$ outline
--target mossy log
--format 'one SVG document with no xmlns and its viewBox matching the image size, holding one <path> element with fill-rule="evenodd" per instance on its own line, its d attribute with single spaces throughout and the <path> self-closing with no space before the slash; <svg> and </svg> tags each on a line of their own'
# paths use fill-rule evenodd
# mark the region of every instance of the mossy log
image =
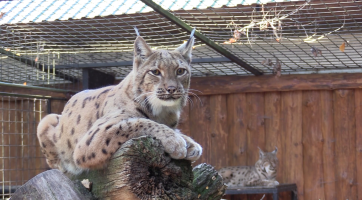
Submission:
<svg viewBox="0 0 362 200">
<path fill-rule="evenodd" d="M 223 183 L 221 177 L 213 167 L 203 163 L 192 170 L 191 162 L 186 160 L 176 160 L 172 159 L 164 152 L 164 148 L 159 140 L 148 136 L 144 136 L 130 140 L 121 146 L 121 148 L 114 154 L 109 163 L 108 167 L 102 170 L 91 171 L 76 178 L 86 178 L 93 183 L 92 192 L 95 196 L 104 199 L 123 199 L 127 200 L 162 199 L 180 199 L 184 200 L 201 199 L 219 200 L 224 194 L 226 187 Z"/>
<path fill-rule="evenodd" d="M 220 200 L 224 193 L 226 188 L 222 181 L 222 178 L 212 166 L 205 164 L 199 165 L 192 169 L 191 162 L 186 160 L 176 160 L 172 159 L 164 152 L 164 148 L 159 140 L 148 136 L 144 136 L 127 141 L 115 153 L 112 157 L 107 167 L 101 170 L 92 170 L 71 178 L 76 181 L 87 179 L 92 183 L 91 191 L 93 196 L 87 196 L 87 199 L 103 199 L 142 200 L 192 200 L 196 199 L 211 200 Z M 70 193 L 79 193 L 78 190 L 71 181 L 64 181 L 66 177 L 62 174 L 63 178 L 53 179 L 57 182 L 55 188 L 60 184 L 67 188 L 66 190 L 72 190 L 73 187 L 75 191 Z M 48 200 L 57 199 L 64 199 L 59 196 L 54 196 L 54 198 L 35 198 Z M 52 178 L 47 178 L 48 185 L 52 185 Z M 59 176 L 60 172 L 56 170 L 50 170 L 57 172 L 55 176 Z M 19 195 L 26 196 L 27 194 L 23 192 Z M 41 189 L 37 189 L 37 193 L 42 192 Z M 31 181 L 37 181 L 35 176 Z M 82 196 L 77 199 L 83 199 Z M 67 186 L 62 185 L 67 183 Z M 59 195 L 64 195 L 60 192 Z M 47 190 L 45 186 L 44 191 Z M 48 171 L 41 174 L 50 172 Z"/>
</svg>

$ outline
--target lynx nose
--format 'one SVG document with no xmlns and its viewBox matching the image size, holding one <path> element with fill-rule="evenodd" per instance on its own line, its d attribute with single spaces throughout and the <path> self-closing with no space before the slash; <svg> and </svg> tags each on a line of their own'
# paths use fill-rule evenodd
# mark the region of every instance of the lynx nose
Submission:
<svg viewBox="0 0 362 200">
<path fill-rule="evenodd" d="M 175 93 L 176 89 L 177 88 L 173 86 L 169 86 L 167 89 L 167 91 L 171 94 Z"/>
</svg>

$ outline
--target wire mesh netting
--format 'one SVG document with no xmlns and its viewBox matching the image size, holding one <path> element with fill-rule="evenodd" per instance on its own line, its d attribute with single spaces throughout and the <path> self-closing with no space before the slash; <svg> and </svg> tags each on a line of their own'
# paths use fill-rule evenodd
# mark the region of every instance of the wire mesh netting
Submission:
<svg viewBox="0 0 362 200">
<path fill-rule="evenodd" d="M 1 190 L 0 194 L 0 198 L 5 199 L 14 190 L 36 175 L 48 168 L 43 155 L 41 152 L 36 135 L 36 128 L 39 121 L 46 113 L 46 106 L 47 100 L 9 96 L 4 96 L 0 95 L 0 155 L 1 157 L 0 162 L 1 167 L 0 172 L 1 172 L 0 185 Z"/>
<path fill-rule="evenodd" d="M 275 63 L 276 59 L 280 60 L 282 73 L 313 73 L 322 70 L 329 72 L 328 70 L 360 68 L 362 63 L 361 48 L 361 35 L 362 3 L 355 1 L 305 1 L 261 4 L 263 5 L 254 4 L 249 6 L 239 5 L 234 7 L 210 8 L 206 10 L 195 9 L 191 10 L 173 11 L 175 15 L 190 24 L 197 27 L 205 35 L 215 41 L 252 66 L 266 73 L 270 73 L 273 69 L 271 62 Z"/>
<path fill-rule="evenodd" d="M 207 1 L 195 1 L 192 8 L 186 3 L 176 0 L 164 2 L 159 2 L 163 7 L 207 37 L 232 53 L 252 67 L 266 74 L 270 74 L 279 63 L 282 74 L 295 73 L 311 73 L 352 72 L 361 71 L 362 58 L 361 53 L 361 35 L 362 3 L 358 1 L 323 1 L 319 0 L 307 1 L 273 2 L 265 3 L 261 2 L 248 4 L 237 4 L 232 1 L 215 1 L 214 5 Z M 173 49 L 188 39 L 188 33 L 179 26 L 151 9 L 139 0 L 133 3 L 118 4 L 117 14 L 97 16 L 90 18 L 86 16 L 77 19 L 53 18 L 36 22 L 30 20 L 26 23 L 6 23 L 1 25 L 1 45 L 3 50 L 0 58 L 1 68 L 1 81 L 64 88 L 79 84 L 82 78 L 81 68 L 89 67 L 105 73 L 114 75 L 118 79 L 122 79 L 132 70 L 133 42 L 136 36 L 133 27 L 137 27 L 140 33 L 153 48 Z M 198 40 L 196 40 L 193 56 L 192 76 L 237 75 L 249 75 L 249 72 Z M 106 2 L 96 4 L 94 9 L 106 10 L 105 4 L 112 8 L 112 4 Z M 55 6 L 45 6 L 44 11 L 51 10 Z M 10 22 L 6 12 L 3 17 L 5 21 Z M 13 16 L 14 20 L 18 18 Z"/>
</svg>

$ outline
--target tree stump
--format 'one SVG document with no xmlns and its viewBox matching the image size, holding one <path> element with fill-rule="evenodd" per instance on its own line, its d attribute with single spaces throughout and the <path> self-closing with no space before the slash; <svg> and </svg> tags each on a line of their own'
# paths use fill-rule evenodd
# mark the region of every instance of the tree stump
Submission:
<svg viewBox="0 0 362 200">
<path fill-rule="evenodd" d="M 117 150 L 110 160 L 108 166 L 101 170 L 92 170 L 71 178 L 77 181 L 87 179 L 92 183 L 91 191 L 94 196 L 86 196 L 87 199 L 97 198 L 100 199 L 145 200 L 192 200 L 196 199 L 209 200 L 220 200 L 224 193 L 226 188 L 222 181 L 222 178 L 212 166 L 205 164 L 199 165 L 192 169 L 191 162 L 186 160 L 175 160 L 170 158 L 164 151 L 162 144 L 158 139 L 147 136 L 132 139 L 123 144 L 119 150 Z M 50 184 L 54 188 L 70 191 L 74 184 L 69 179 L 66 181 L 59 179 L 55 185 Z M 56 199 L 63 199 L 58 196 L 43 198 L 45 196 L 41 196 L 33 199 L 45 199 L 49 200 Z M 56 170 L 51 170 L 41 174 L 48 174 L 49 172 L 56 171 L 57 177 L 60 172 Z M 27 195 L 25 190 L 18 194 Z M 47 193 L 47 187 L 44 187 L 44 192 Z M 34 182 L 37 177 L 28 182 Z M 77 198 L 68 198 L 71 199 L 82 199 L 82 197 Z M 70 193 L 77 193 L 77 190 Z M 35 189 L 39 192 L 41 189 Z M 27 198 L 18 198 L 21 199 L 29 199 Z M 50 177 L 46 180 L 50 181 Z M 63 191 L 60 195 L 64 195 Z M 68 178 L 63 175 L 63 178 Z"/>
</svg>

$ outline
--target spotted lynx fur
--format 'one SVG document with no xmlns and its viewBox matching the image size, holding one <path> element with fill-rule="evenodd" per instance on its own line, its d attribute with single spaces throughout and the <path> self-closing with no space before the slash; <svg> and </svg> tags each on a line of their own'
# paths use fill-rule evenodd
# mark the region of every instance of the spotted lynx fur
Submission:
<svg viewBox="0 0 362 200">
<path fill-rule="evenodd" d="M 223 177 L 224 182 L 228 187 L 232 187 L 257 186 L 275 186 L 280 184 L 275 180 L 277 172 L 278 160 L 276 155 L 277 153 L 277 147 L 274 151 L 270 152 L 264 152 L 259 148 L 259 159 L 254 166 L 242 166 L 226 167 L 219 170 L 220 175 Z"/>
<path fill-rule="evenodd" d="M 179 132 L 176 128 L 179 120 L 181 109 L 186 105 L 191 73 L 190 65 L 191 59 L 191 53 L 194 39 L 192 35 L 189 41 L 173 51 L 163 50 L 151 50 L 142 37 L 138 36 L 134 44 L 134 58 L 133 69 L 130 73 L 120 84 L 93 90 L 87 90 L 76 94 L 67 103 L 61 115 L 53 114 L 48 115 L 42 119 L 38 126 L 37 133 L 40 144 L 49 166 L 71 174 L 78 174 L 89 169 L 97 169 L 105 167 L 112 154 L 127 140 L 144 135 L 151 135 L 161 140 L 166 152 L 174 159 L 187 159 L 193 161 L 197 160 L 202 154 L 202 147 L 189 137 Z"/>
</svg>

